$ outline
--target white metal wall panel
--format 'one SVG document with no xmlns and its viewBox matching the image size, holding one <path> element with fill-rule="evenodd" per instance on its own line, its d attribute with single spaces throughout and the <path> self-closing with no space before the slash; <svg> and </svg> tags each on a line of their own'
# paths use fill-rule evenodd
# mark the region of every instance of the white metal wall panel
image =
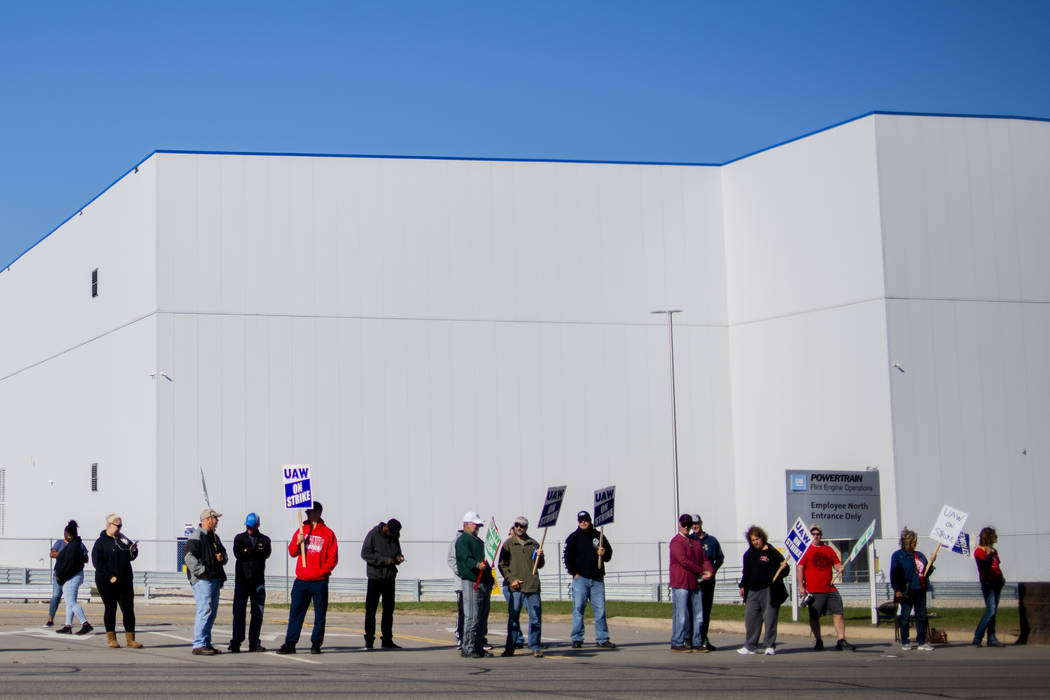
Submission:
<svg viewBox="0 0 1050 700">
<path fill-rule="evenodd" d="M 871 116 L 752 156 L 722 167 L 729 319 L 735 324 L 883 297 L 884 291 L 874 124 Z"/>
</svg>

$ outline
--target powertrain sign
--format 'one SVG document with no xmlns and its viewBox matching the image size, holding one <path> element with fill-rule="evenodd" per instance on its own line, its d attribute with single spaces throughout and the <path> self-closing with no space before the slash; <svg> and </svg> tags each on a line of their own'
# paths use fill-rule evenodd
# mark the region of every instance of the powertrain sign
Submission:
<svg viewBox="0 0 1050 700">
<path fill-rule="evenodd" d="M 820 526 L 825 540 L 859 540 L 865 533 L 866 528 L 874 519 L 875 529 L 871 536 L 881 538 L 881 503 L 879 474 L 878 470 L 846 471 L 791 469 L 786 471 L 787 528 L 800 519 L 811 526 Z"/>
</svg>

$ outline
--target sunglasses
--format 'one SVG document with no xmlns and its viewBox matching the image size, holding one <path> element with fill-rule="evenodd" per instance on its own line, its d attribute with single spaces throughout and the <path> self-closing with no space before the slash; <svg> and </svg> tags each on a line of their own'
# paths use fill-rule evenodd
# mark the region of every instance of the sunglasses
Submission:
<svg viewBox="0 0 1050 700">
<path fill-rule="evenodd" d="M 822 536 L 822 532 L 818 530 L 813 530 L 815 531 L 811 531 L 811 535 L 816 536 Z"/>
</svg>

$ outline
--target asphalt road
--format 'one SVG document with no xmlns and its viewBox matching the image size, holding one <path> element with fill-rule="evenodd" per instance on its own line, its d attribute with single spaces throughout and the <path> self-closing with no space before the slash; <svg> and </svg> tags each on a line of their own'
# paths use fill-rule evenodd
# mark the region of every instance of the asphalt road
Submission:
<svg viewBox="0 0 1050 700">
<path fill-rule="evenodd" d="M 142 650 L 108 649 L 101 631 L 84 637 L 69 637 L 42 626 L 44 606 L 7 604 L 0 607 L 0 697 L 55 696 L 273 696 L 300 697 L 324 695 L 462 697 L 466 694 L 601 698 L 712 696 L 728 698 L 928 696 L 946 698 L 1050 697 L 1050 647 L 975 648 L 959 643 L 927 652 L 901 652 L 882 634 L 851 630 L 850 637 L 859 647 L 857 652 L 812 652 L 809 638 L 781 635 L 777 656 L 741 656 L 735 652 L 741 636 L 725 633 L 711 637 L 721 650 L 707 654 L 669 653 L 667 632 L 660 623 L 610 623 L 616 650 L 570 649 L 568 620 L 550 620 L 544 626 L 545 659 L 521 653 L 512 658 L 461 659 L 450 642 L 452 619 L 403 615 L 395 618 L 395 637 L 404 650 L 364 651 L 361 613 L 330 613 L 323 655 L 307 655 L 309 626 L 294 657 L 259 652 L 200 657 L 190 655 L 193 607 L 184 605 L 138 605 L 136 609 Z M 263 644 L 273 650 L 283 641 L 285 610 L 272 610 L 263 633 Z M 224 649 L 229 637 L 229 610 L 224 605 L 214 632 L 216 646 Z M 101 629 L 101 609 L 93 605 L 88 610 L 88 618 Z"/>
</svg>

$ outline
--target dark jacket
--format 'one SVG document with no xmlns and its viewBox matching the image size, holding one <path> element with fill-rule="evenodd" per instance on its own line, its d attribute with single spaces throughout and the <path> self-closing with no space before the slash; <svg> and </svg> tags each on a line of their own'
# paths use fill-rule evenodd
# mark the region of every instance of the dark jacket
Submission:
<svg viewBox="0 0 1050 700">
<path fill-rule="evenodd" d="M 119 532 L 116 538 L 111 537 L 103 530 L 94 544 L 91 554 L 91 560 L 95 570 L 96 583 L 102 582 L 108 584 L 112 577 L 117 577 L 117 583 L 130 585 L 132 581 L 132 570 L 131 563 L 138 555 L 138 548 Z"/>
<path fill-rule="evenodd" d="M 890 577 L 892 589 L 897 592 L 906 594 L 910 591 L 926 590 L 929 576 L 933 573 L 935 566 L 930 566 L 925 555 L 917 551 L 913 553 L 900 549 L 891 556 Z M 916 556 L 920 560 L 924 571 L 922 577 L 919 576 L 918 569 L 915 562 Z"/>
<path fill-rule="evenodd" d="M 484 543 L 480 538 L 464 530 L 457 539 L 455 547 L 458 576 L 463 580 L 474 581 L 479 581 L 479 573 L 483 573 L 480 578 L 480 584 L 493 584 L 495 580 L 490 567 L 485 568 L 483 572 L 477 567 L 485 558 Z"/>
<path fill-rule="evenodd" d="M 767 543 L 764 549 L 760 550 L 749 546 L 743 557 L 743 565 L 739 587 L 744 589 L 746 599 L 746 592 L 753 590 L 760 590 L 768 588 L 773 584 L 773 579 L 785 559 L 777 549 Z M 781 582 L 786 575 L 786 571 L 776 578 Z"/>
<path fill-rule="evenodd" d="M 532 594 L 540 592 L 540 579 L 538 571 L 545 565 L 545 554 L 540 554 L 536 567 L 538 572 L 533 574 L 534 556 L 539 549 L 539 543 L 530 537 L 519 538 L 516 534 L 512 534 L 503 544 L 499 556 L 499 569 L 504 578 L 504 586 L 509 589 L 514 590 L 511 586 L 512 581 L 518 580 L 522 582 L 517 592 Z"/>
<path fill-rule="evenodd" d="M 56 559 L 54 573 L 57 582 L 61 585 L 83 571 L 85 563 L 84 546 L 80 537 L 76 536 L 60 551 Z"/>
<path fill-rule="evenodd" d="M 265 583 L 265 570 L 266 560 L 270 557 L 272 550 L 270 538 L 259 531 L 254 536 L 245 530 L 234 537 L 233 544 L 235 560 L 235 584 L 249 586 L 255 588 Z M 251 545 L 253 536 L 255 540 L 255 546 Z"/>
<path fill-rule="evenodd" d="M 709 533 L 705 532 L 702 539 L 698 536 L 691 533 L 689 538 L 699 542 L 703 548 L 706 556 L 716 573 L 722 566 L 724 562 L 724 554 L 717 539 Z M 714 577 L 708 581 L 714 584 Z"/>
<path fill-rule="evenodd" d="M 586 530 L 578 528 L 566 538 L 564 552 L 564 563 L 569 574 L 574 576 L 578 574 L 585 578 L 596 580 L 604 580 L 605 567 L 599 568 L 597 551 L 599 543 L 599 531 L 592 526 Z M 613 549 L 608 539 L 603 537 L 602 545 L 606 551 L 603 557 L 603 562 L 608 562 L 612 559 Z"/>
<path fill-rule="evenodd" d="M 397 577 L 397 558 L 402 555 L 399 537 L 385 535 L 382 530 L 386 523 L 382 521 L 368 532 L 364 539 L 361 550 L 361 557 L 366 563 L 366 574 L 368 579 L 389 580 Z"/>
<path fill-rule="evenodd" d="M 185 546 L 184 562 L 187 567 L 187 574 L 192 586 L 201 580 L 217 580 L 221 584 L 227 580 L 227 576 L 223 567 L 228 561 L 228 555 L 216 532 L 207 533 L 199 526 L 188 539 Z M 220 555 L 217 559 L 216 554 Z"/>
</svg>

